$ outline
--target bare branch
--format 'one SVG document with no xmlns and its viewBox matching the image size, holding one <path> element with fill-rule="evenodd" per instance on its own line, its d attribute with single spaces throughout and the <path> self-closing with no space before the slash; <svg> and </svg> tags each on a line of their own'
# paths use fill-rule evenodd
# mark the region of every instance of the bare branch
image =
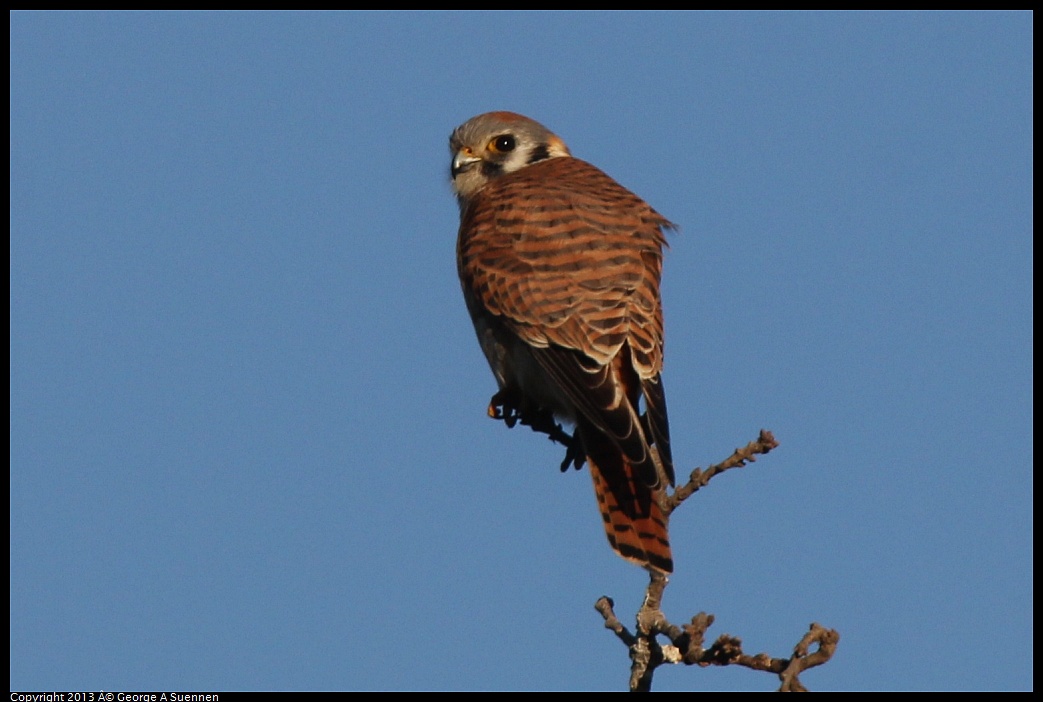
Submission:
<svg viewBox="0 0 1043 702">
<path fill-rule="evenodd" d="M 781 682 L 780 691 L 806 691 L 798 676 L 801 672 L 829 661 L 839 641 L 839 633 L 815 624 L 794 648 L 793 657 L 774 658 L 765 653 L 750 655 L 743 652 L 741 638 L 723 634 L 708 648 L 704 648 L 707 629 L 714 623 L 714 615 L 701 612 L 682 628 L 671 624 L 662 611 L 661 605 L 668 578 L 658 571 L 651 571 L 643 603 L 636 615 L 636 628 L 632 634 L 615 615 L 613 600 L 606 596 L 600 597 L 594 606 L 604 620 L 605 627 L 613 631 L 628 650 L 631 661 L 630 691 L 650 691 L 655 670 L 664 663 L 706 666 L 736 665 L 777 674 Z M 665 489 L 657 490 L 655 497 L 667 519 L 674 510 L 718 475 L 733 468 L 742 468 L 777 447 L 778 443 L 770 431 L 762 429 L 757 439 L 736 450 L 722 462 L 693 470 L 687 483 L 670 493 Z M 567 450 L 561 469 L 566 471 L 570 466 L 581 467 L 584 458 L 575 438 L 558 425 L 549 411 L 522 413 L 512 397 L 499 393 L 490 402 L 488 414 L 512 427 L 519 423 L 566 446 Z M 664 636 L 669 643 L 659 644 L 658 635 Z M 811 646 L 818 647 L 809 654 Z"/>
<path fill-rule="evenodd" d="M 714 477 L 732 468 L 739 468 L 756 461 L 756 455 L 766 454 L 779 445 L 770 431 L 762 429 L 757 440 L 751 441 L 745 447 L 736 449 L 731 456 L 721 463 L 715 464 L 704 470 L 697 468 L 691 472 L 689 482 L 678 488 L 665 500 L 664 511 L 668 514 L 693 494 L 706 485 Z"/>
<path fill-rule="evenodd" d="M 794 648 L 792 657 L 775 659 L 766 653 L 750 655 L 743 652 L 741 638 L 723 634 L 708 648 L 704 648 L 707 629 L 714 623 L 714 615 L 701 612 L 682 628 L 671 624 L 660 607 L 669 578 L 652 570 L 642 605 L 636 615 L 636 630 L 632 633 L 624 627 L 615 614 L 613 601 L 606 596 L 599 599 L 595 606 L 604 619 L 606 628 L 612 629 L 628 649 L 631 660 L 630 691 L 650 691 L 655 669 L 665 663 L 696 665 L 701 667 L 735 665 L 777 674 L 781 682 L 779 691 L 806 691 L 798 676 L 803 671 L 830 661 L 839 641 L 839 633 L 814 623 Z M 657 496 L 666 516 L 714 477 L 727 470 L 744 466 L 779 446 L 770 431 L 761 430 L 758 439 L 735 451 L 724 461 L 703 470 L 694 470 L 688 483 L 669 495 L 663 490 Z M 661 646 L 657 639 L 661 634 L 670 642 Z"/>
<path fill-rule="evenodd" d="M 836 630 L 826 628 L 816 623 L 812 623 L 809 631 L 801 640 L 794 649 L 794 654 L 786 668 L 780 675 L 781 684 L 780 691 L 806 691 L 797 676 L 800 672 L 825 663 L 831 659 L 839 642 L 840 636 Z M 817 650 L 809 654 L 808 650 L 813 644 L 817 646 Z"/>
<path fill-rule="evenodd" d="M 602 596 L 595 604 L 595 609 L 601 614 L 605 621 L 605 627 L 613 631 L 622 642 L 629 647 L 633 646 L 636 640 L 635 638 L 618 619 L 614 612 L 614 602 L 609 596 Z"/>
</svg>

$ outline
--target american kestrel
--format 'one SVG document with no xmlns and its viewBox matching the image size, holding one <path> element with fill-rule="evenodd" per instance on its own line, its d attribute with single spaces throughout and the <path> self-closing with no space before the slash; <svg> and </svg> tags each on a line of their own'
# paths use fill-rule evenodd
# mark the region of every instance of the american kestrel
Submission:
<svg viewBox="0 0 1043 702">
<path fill-rule="evenodd" d="M 562 140 L 539 123 L 512 112 L 490 112 L 472 118 L 452 132 L 450 140 L 452 182 L 462 213 L 457 246 L 458 270 L 466 302 L 482 349 L 500 388 L 489 404 L 489 414 L 512 425 L 518 420 L 569 445 L 565 463 L 588 464 L 608 540 L 618 555 L 652 570 L 670 574 L 673 565 L 665 518 L 653 492 L 665 482 L 674 483 L 665 397 L 661 374 L 663 359 L 663 321 L 659 288 L 667 219 L 595 166 L 572 156 Z M 555 422 L 556 418 L 576 427 L 571 438 Z"/>
</svg>

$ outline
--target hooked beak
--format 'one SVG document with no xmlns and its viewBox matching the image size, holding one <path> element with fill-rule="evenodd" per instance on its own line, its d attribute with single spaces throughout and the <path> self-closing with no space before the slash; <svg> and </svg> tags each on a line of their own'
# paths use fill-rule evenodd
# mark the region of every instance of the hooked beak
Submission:
<svg viewBox="0 0 1043 702">
<path fill-rule="evenodd" d="M 454 180 L 459 174 L 471 169 L 477 163 L 481 161 L 480 157 L 474 155 L 469 147 L 465 147 L 456 152 L 451 165 L 451 175 Z"/>
</svg>

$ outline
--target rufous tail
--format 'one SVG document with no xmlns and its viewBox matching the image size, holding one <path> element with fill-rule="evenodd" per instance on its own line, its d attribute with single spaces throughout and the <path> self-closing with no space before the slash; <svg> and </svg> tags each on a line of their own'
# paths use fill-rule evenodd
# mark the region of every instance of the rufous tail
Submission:
<svg viewBox="0 0 1043 702">
<path fill-rule="evenodd" d="M 601 451 L 588 451 L 587 458 L 594 485 L 595 494 L 609 543 L 620 556 L 641 566 L 667 574 L 673 571 L 673 563 L 666 520 L 649 486 L 636 477 L 634 469 L 614 446 Z"/>
</svg>

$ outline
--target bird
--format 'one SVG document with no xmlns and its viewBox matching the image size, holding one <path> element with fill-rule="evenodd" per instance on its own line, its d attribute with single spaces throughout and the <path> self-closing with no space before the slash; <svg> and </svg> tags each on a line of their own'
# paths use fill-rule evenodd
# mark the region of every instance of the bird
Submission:
<svg viewBox="0 0 1043 702">
<path fill-rule="evenodd" d="M 456 128 L 450 136 L 451 180 L 460 211 L 456 259 L 463 295 L 481 347 L 498 385 L 487 414 L 512 426 L 518 422 L 550 435 L 569 447 L 561 470 L 588 464 L 607 539 L 618 555 L 654 573 L 669 574 L 674 570 L 666 517 L 658 498 L 675 482 L 663 380 L 663 318 L 660 287 L 666 233 L 675 225 L 596 166 L 572 156 L 562 139 L 538 122 L 514 112 L 497 111 L 477 115 Z M 556 422 L 575 427 L 571 436 Z"/>
</svg>

